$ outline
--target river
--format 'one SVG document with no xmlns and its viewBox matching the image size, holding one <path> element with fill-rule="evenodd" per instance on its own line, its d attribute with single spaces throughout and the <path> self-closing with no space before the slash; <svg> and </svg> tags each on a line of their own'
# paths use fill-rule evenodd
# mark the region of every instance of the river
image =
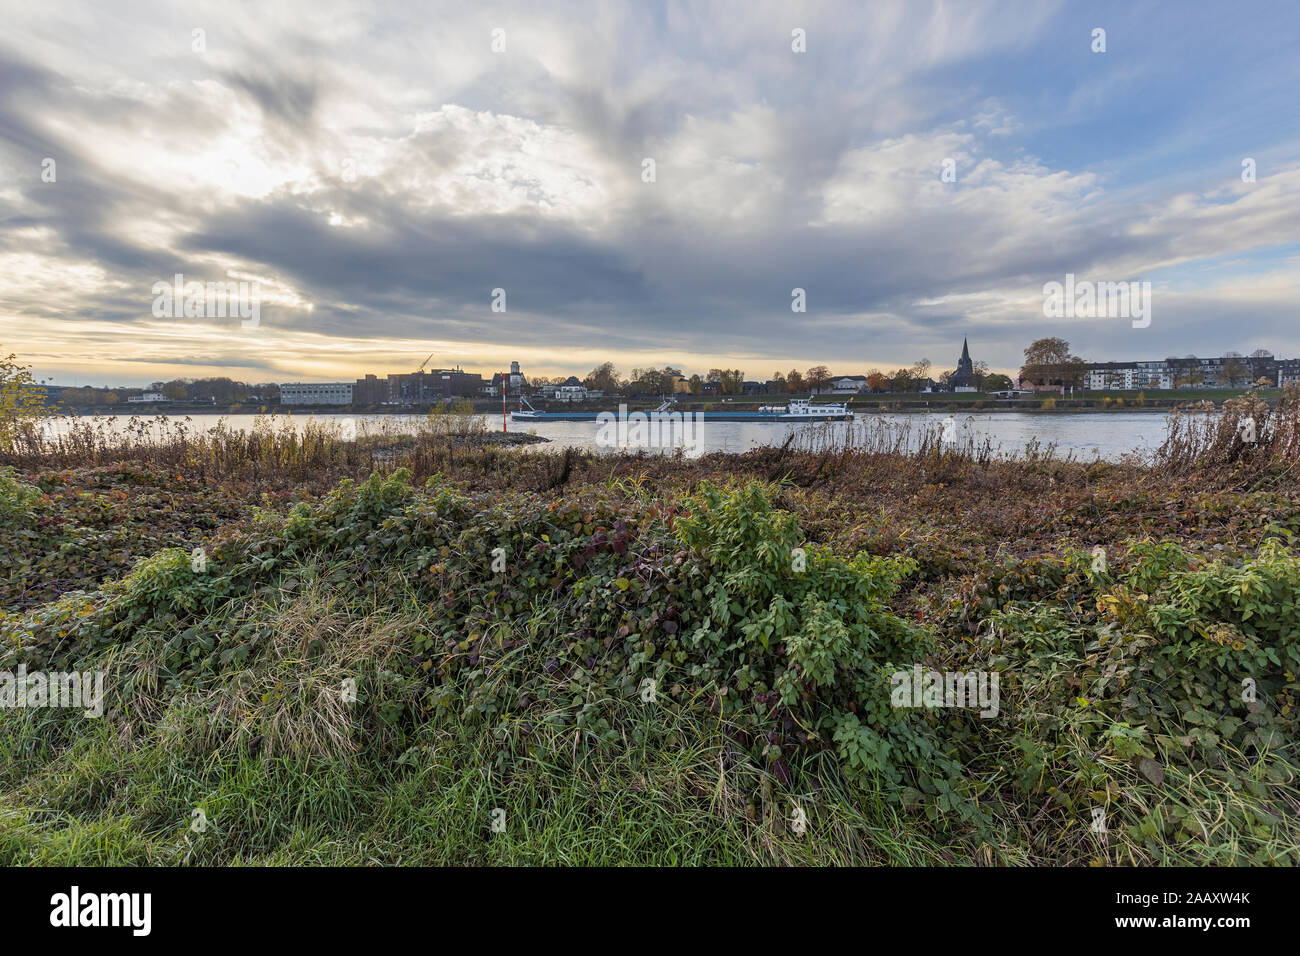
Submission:
<svg viewBox="0 0 1300 956">
<path fill-rule="evenodd" d="M 960 443 L 982 443 L 986 438 L 999 455 L 1020 455 L 1032 442 L 1043 448 L 1054 445 L 1058 457 L 1070 455 L 1079 460 L 1116 460 L 1129 454 L 1148 455 L 1162 443 L 1166 434 L 1167 415 L 1159 413 L 1110 411 L 1089 413 L 1043 412 L 860 414 L 852 426 L 860 441 L 869 431 L 878 437 L 892 429 L 916 438 L 926 429 L 947 430 Z M 807 429 L 829 430 L 842 441 L 850 428 L 843 423 L 823 425 L 708 421 L 707 413 L 697 431 L 689 435 L 692 453 L 717 451 L 742 452 L 764 445 L 780 445 L 793 432 L 802 432 L 805 441 L 813 438 Z M 550 440 L 551 444 L 524 447 L 543 448 L 600 448 L 600 427 L 594 422 L 509 422 L 509 431 L 532 433 Z M 417 428 L 424 416 L 374 415 L 352 416 L 333 413 L 301 414 L 274 416 L 278 427 L 298 427 L 310 420 L 338 423 L 361 434 Z M 179 416 L 168 421 L 183 422 L 190 431 L 206 430 L 223 421 L 231 429 L 251 428 L 255 416 L 246 414 Z M 124 430 L 130 419 L 121 415 L 98 419 L 109 429 Z M 485 416 L 487 427 L 494 430 L 501 428 L 500 416 Z M 50 426 L 55 429 L 66 428 L 66 420 L 55 420 Z"/>
</svg>

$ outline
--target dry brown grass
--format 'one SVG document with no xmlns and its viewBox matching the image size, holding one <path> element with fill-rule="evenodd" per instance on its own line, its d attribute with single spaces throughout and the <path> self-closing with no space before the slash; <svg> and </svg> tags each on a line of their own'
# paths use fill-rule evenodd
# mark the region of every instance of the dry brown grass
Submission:
<svg viewBox="0 0 1300 956">
<path fill-rule="evenodd" d="M 382 668 L 421 624 L 416 610 L 359 616 L 345 592 L 314 581 L 292 595 L 251 601 L 224 620 L 227 633 L 233 633 L 241 624 L 271 619 L 278 623 L 255 667 L 236 672 L 210 688 L 199 684 L 182 695 L 163 694 L 158 685 L 158 643 L 140 640 L 125 646 L 131 657 L 115 659 L 119 684 L 129 699 L 121 729 L 130 737 L 133 727 L 148 727 L 164 747 L 193 754 L 238 752 L 331 757 L 357 751 L 355 707 L 344 695 L 344 682 L 349 678 L 363 684 L 356 663 Z"/>
</svg>

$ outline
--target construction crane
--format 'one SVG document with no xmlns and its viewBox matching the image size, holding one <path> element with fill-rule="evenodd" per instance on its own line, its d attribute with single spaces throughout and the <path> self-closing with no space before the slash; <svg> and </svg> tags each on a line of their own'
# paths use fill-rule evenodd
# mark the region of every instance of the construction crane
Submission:
<svg viewBox="0 0 1300 956">
<path fill-rule="evenodd" d="M 425 367 L 428 363 L 433 357 L 436 352 L 431 352 L 429 355 L 421 364 L 417 369 L 417 374 L 423 371 Z"/>
</svg>

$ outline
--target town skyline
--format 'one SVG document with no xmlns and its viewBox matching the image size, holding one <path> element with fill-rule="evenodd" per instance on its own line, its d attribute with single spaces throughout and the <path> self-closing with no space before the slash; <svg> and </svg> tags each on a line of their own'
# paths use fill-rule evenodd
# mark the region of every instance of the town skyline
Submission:
<svg viewBox="0 0 1300 956">
<path fill-rule="evenodd" d="M 274 378 L 239 378 L 240 368 L 224 369 L 208 374 L 198 374 L 191 368 L 181 367 L 182 374 L 168 378 L 128 381 L 123 380 L 105 381 L 89 375 L 62 381 L 33 365 L 31 371 L 36 381 L 58 387 L 87 387 L 129 389 L 143 389 L 179 379 L 229 378 L 243 384 L 321 383 L 358 379 L 378 371 L 376 366 L 358 366 L 358 375 L 310 375 L 305 373 Z M 430 368 L 463 368 L 488 377 L 509 370 L 512 363 L 530 367 L 532 375 L 550 379 L 576 377 L 582 381 L 595 367 L 613 360 L 598 353 L 593 355 L 594 364 L 583 369 L 577 365 L 529 366 L 518 358 L 472 368 L 461 362 L 438 363 L 436 352 L 428 355 Z M 843 369 L 823 359 L 803 367 L 803 361 L 764 358 L 775 366 L 767 372 L 752 371 L 753 376 L 764 382 L 775 373 L 787 374 L 789 370 L 826 366 L 833 376 L 868 374 L 875 371 L 891 374 L 902 368 L 910 368 L 931 356 L 923 355 L 910 362 L 892 363 L 879 361 L 866 363 L 838 360 Z M 1201 358 L 1244 357 L 1261 350 L 1283 359 L 1283 351 L 1262 346 L 1246 353 L 1233 348 L 1200 353 L 1180 353 L 1161 356 L 1145 355 L 1127 359 L 1093 356 L 1085 358 L 1088 363 L 1126 362 L 1151 362 L 1174 358 Z M 679 368 L 688 379 L 694 374 L 706 376 L 710 369 L 731 368 L 746 364 L 732 356 L 720 356 L 715 363 L 692 364 L 669 361 L 648 361 L 637 365 L 617 366 L 627 375 L 638 369 Z M 985 367 L 988 374 L 1005 375 L 1016 380 L 1025 363 L 1023 354 L 1015 365 L 997 365 L 979 354 L 973 357 Z M 955 370 L 958 363 L 930 360 L 930 365 L 936 374 Z M 398 357 L 384 374 L 396 374 L 412 371 L 417 363 L 407 370 Z M 23 355 L 17 355 L 22 364 L 30 364 Z M 742 368 L 747 378 L 752 376 L 749 368 Z"/>
<path fill-rule="evenodd" d="M 586 386 L 594 397 L 640 393 L 741 394 L 809 392 L 813 394 L 888 393 L 915 391 L 995 391 L 1007 389 L 1065 387 L 1097 391 L 1150 389 L 1279 387 L 1300 381 L 1300 358 L 1288 358 L 1261 347 L 1247 356 L 1233 349 L 1214 356 L 1183 355 L 1133 360 L 1092 360 L 1073 354 L 1067 341 L 1049 336 L 1024 348 L 1024 363 L 1013 373 L 1003 373 L 970 356 L 966 339 L 954 369 L 943 369 L 925 359 L 891 370 L 873 367 L 862 372 L 834 372 L 825 365 L 776 371 L 766 378 L 751 378 L 745 369 L 713 368 L 704 374 L 669 365 L 632 368 L 627 375 L 607 360 L 585 374 L 551 375 L 524 371 L 518 361 L 509 362 L 508 370 L 487 374 L 463 368 L 431 366 L 432 354 L 415 371 L 369 372 L 352 382 L 299 380 L 275 382 L 243 382 L 225 376 L 154 381 L 145 385 L 63 385 L 35 380 L 60 395 L 99 392 L 144 393 L 126 401 L 192 400 L 198 385 L 220 384 L 223 392 L 232 388 L 255 400 L 254 390 L 295 390 L 295 401 L 276 394 L 276 404 L 314 404 L 307 397 L 328 393 L 334 398 L 318 404 L 435 404 L 442 399 L 494 397 L 502 393 L 502 380 L 509 382 L 508 394 L 517 397 L 563 386 Z"/>
</svg>

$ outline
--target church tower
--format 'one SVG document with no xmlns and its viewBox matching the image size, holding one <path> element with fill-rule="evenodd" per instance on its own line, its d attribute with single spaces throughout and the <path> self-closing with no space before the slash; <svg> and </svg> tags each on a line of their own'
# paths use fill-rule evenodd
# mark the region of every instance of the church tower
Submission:
<svg viewBox="0 0 1300 956">
<path fill-rule="evenodd" d="M 953 389 L 972 388 L 973 364 L 969 354 L 967 339 L 963 338 L 963 349 L 955 371 L 950 381 Z"/>
</svg>

